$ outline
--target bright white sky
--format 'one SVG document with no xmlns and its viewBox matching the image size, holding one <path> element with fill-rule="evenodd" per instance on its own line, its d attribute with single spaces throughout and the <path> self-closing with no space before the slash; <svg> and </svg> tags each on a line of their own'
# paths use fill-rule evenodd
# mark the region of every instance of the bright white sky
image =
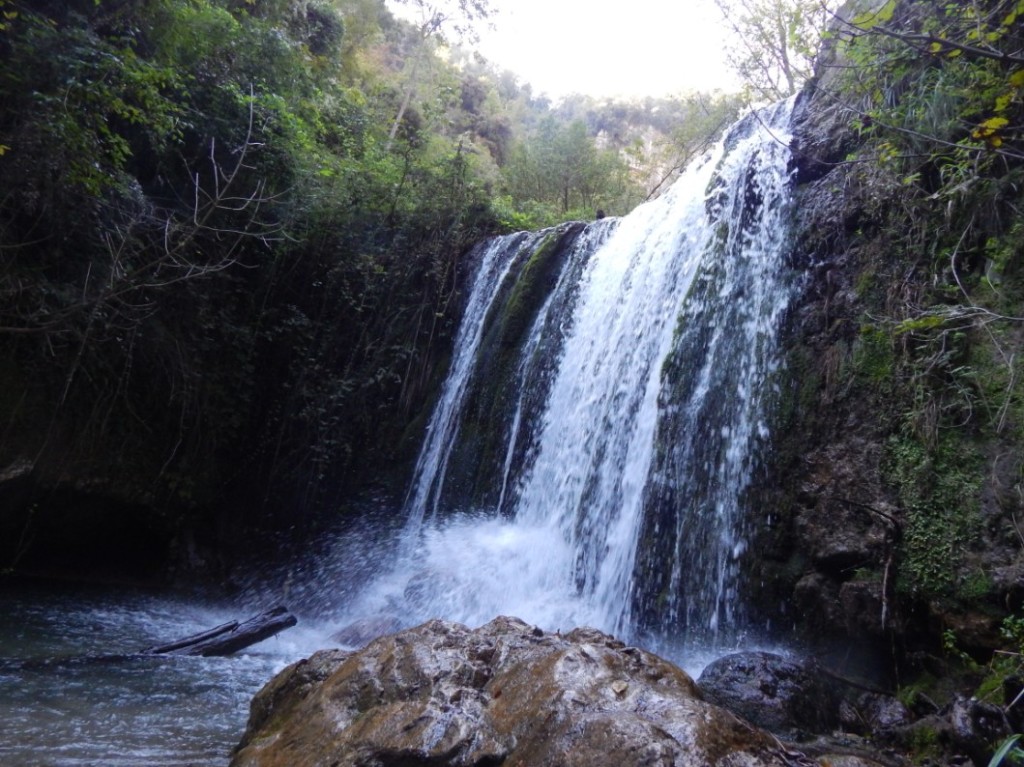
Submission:
<svg viewBox="0 0 1024 767">
<path fill-rule="evenodd" d="M 607 0 L 492 0 L 499 12 L 494 21 L 496 29 L 482 33 L 480 52 L 490 60 L 515 72 L 538 91 L 556 98 L 574 92 L 597 96 L 664 96 L 693 91 L 735 87 L 735 81 L 724 59 L 726 30 L 720 12 L 711 0 L 630 0 L 624 3 Z"/>
<path fill-rule="evenodd" d="M 495 30 L 481 29 L 480 52 L 491 62 L 520 76 L 520 81 L 532 84 L 535 95 L 545 93 L 554 99 L 575 92 L 595 96 L 621 96 L 634 97 L 675 95 L 700 90 L 737 90 L 736 81 L 725 62 L 726 27 L 713 0 L 629 0 L 625 3 L 608 0 L 491 0 L 498 12 L 494 19 Z"/>
</svg>

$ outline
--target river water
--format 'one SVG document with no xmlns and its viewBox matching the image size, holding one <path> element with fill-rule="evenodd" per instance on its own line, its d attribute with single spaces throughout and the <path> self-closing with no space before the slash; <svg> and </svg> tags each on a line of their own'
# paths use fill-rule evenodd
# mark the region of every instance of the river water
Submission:
<svg viewBox="0 0 1024 767">
<path fill-rule="evenodd" d="M 0 588 L 0 764 L 4 767 L 170 767 L 226 765 L 244 729 L 252 697 L 279 669 L 327 644 L 323 635 L 301 624 L 234 656 L 221 658 L 165 657 L 104 662 L 86 661 L 86 656 L 126 654 L 259 612 L 259 608 L 243 610 L 222 606 L 201 606 L 184 598 L 112 587 L 29 586 Z"/>
</svg>

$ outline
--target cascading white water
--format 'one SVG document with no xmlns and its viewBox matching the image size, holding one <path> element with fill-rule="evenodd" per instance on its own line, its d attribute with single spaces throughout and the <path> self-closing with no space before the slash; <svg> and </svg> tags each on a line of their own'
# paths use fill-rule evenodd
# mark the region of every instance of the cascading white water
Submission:
<svg viewBox="0 0 1024 767">
<path fill-rule="evenodd" d="M 641 614 L 629 616 L 628 625 L 656 631 L 667 628 L 686 634 L 692 644 L 716 645 L 730 639 L 744 621 L 737 593 L 739 559 L 747 545 L 746 528 L 751 520 L 745 502 L 759 451 L 768 436 L 769 406 L 777 394 L 778 330 L 800 279 L 784 265 L 790 185 L 788 121 L 792 102 L 786 102 L 737 126 L 707 196 L 708 230 L 703 259 L 681 311 L 677 333 L 663 370 L 657 443 L 661 446 L 646 482 L 642 537 L 647 542 L 637 549 L 642 559 L 634 569 L 639 585 L 628 604 Z"/>
<path fill-rule="evenodd" d="M 460 328 L 455 340 L 453 361 L 439 401 L 428 424 L 426 437 L 418 458 L 406 506 L 409 510 L 408 527 L 414 530 L 419 528 L 425 515 L 432 511 L 436 498 L 436 486 L 439 478 L 443 476 L 458 428 L 457 414 L 464 401 L 469 381 L 473 373 L 472 365 L 482 336 L 485 314 L 498 289 L 508 274 L 516 255 L 532 249 L 541 235 L 522 232 L 492 240 L 484 250 Z"/>
<path fill-rule="evenodd" d="M 478 625 L 500 614 L 513 614 L 550 630 L 586 624 L 629 637 L 638 631 L 681 626 L 716 632 L 733 617 L 735 562 L 744 545 L 741 507 L 759 441 L 766 436 L 764 401 L 775 364 L 775 334 L 793 288 L 783 263 L 789 185 L 788 123 L 791 105 L 787 103 L 742 121 L 713 152 L 689 169 L 665 196 L 644 205 L 620 221 L 591 224 L 574 238 L 556 284 L 533 318 L 514 370 L 516 401 L 506 403 L 508 423 L 497 424 L 505 441 L 492 480 L 496 507 L 437 512 L 454 446 L 460 439 L 469 388 L 493 385 L 475 378 L 484 350 L 484 324 L 506 282 L 522 277 L 511 265 L 552 236 L 549 232 L 496 239 L 484 250 L 449 376 L 429 427 L 409 498 L 405 541 L 397 564 L 369 586 L 351 612 L 352 618 L 387 612 L 407 623 L 438 616 Z M 523 404 L 535 399 L 543 403 L 531 411 Z"/>
</svg>

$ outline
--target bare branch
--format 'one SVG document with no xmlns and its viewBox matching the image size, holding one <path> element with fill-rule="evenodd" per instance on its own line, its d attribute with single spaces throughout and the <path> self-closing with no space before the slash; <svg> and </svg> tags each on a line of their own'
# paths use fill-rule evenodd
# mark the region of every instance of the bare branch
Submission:
<svg viewBox="0 0 1024 767">
<path fill-rule="evenodd" d="M 148 299 L 138 301 L 133 298 L 140 291 L 160 288 L 218 273 L 230 267 L 239 266 L 238 251 L 245 239 L 255 239 L 266 245 L 284 236 L 275 222 L 261 220 L 260 213 L 264 205 L 274 202 L 277 197 L 267 194 L 265 179 L 256 180 L 250 192 L 239 193 L 236 189 L 244 171 L 252 168 L 246 162 L 248 153 L 259 144 L 253 140 L 255 97 L 251 88 L 246 136 L 237 148 L 233 165 L 225 170 L 216 160 L 216 141 L 211 140 L 208 158 L 213 194 L 203 190 L 202 176 L 197 170 L 189 173 L 193 185 L 190 217 L 186 226 L 171 213 L 158 216 L 153 208 L 138 214 L 124 226 L 114 225 L 101 235 L 110 258 L 105 277 L 94 277 L 95 262 L 88 263 L 76 301 L 56 309 L 43 301 L 29 311 L 24 308 L 4 313 L 17 319 L 15 324 L 0 324 L 0 333 L 49 335 L 75 332 L 83 341 L 89 337 L 93 323 L 99 320 L 101 307 L 111 307 L 114 317 L 134 317 L 135 322 L 156 305 Z M 195 259 L 193 244 L 200 235 L 235 239 L 230 244 L 218 246 L 219 258 L 211 263 Z M 245 215 L 245 220 L 236 226 L 216 226 L 214 217 L 220 214 Z M 24 294 L 29 287 L 18 282 L 5 288 L 4 293 L 13 298 Z M 84 327 L 75 328 L 75 320 L 85 314 Z M 115 320 L 108 316 L 105 321 L 109 324 Z"/>
</svg>

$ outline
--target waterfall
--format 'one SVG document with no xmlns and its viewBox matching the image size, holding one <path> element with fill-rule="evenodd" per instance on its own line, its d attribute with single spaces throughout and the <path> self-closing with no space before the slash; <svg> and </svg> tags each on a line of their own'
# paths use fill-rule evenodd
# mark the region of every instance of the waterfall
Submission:
<svg viewBox="0 0 1024 767">
<path fill-rule="evenodd" d="M 429 424 L 406 504 L 407 519 L 397 563 L 366 588 L 352 615 L 391 614 L 408 623 L 439 616 L 478 626 L 499 614 L 513 614 L 552 631 L 586 623 L 625 637 L 685 635 L 695 642 L 722 642 L 743 626 L 737 600 L 738 562 L 747 543 L 746 497 L 759 452 L 766 442 L 778 355 L 776 336 L 797 281 L 784 261 L 790 186 L 789 121 L 792 103 L 786 102 L 740 120 L 713 151 L 690 167 L 666 194 L 624 217 L 496 238 L 476 250 L 477 266 L 449 375 Z"/>
<path fill-rule="evenodd" d="M 513 235 L 497 238 L 484 246 L 476 276 L 460 328 L 455 340 L 453 361 L 439 401 L 428 424 L 426 437 L 418 457 L 406 505 L 408 511 L 408 527 L 413 530 L 418 529 L 427 513 L 436 511 L 437 485 L 447 466 L 457 429 L 457 417 L 465 399 L 469 381 L 474 371 L 473 364 L 483 334 L 484 316 L 509 272 L 517 255 L 534 251 L 541 235 L 521 232 Z"/>
</svg>

